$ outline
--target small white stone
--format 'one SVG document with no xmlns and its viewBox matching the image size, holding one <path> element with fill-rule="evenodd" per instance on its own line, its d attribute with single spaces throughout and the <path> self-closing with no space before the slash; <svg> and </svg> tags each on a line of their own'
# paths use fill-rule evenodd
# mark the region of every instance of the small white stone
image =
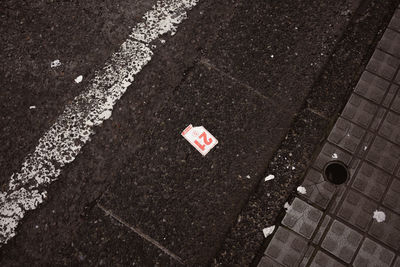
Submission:
<svg viewBox="0 0 400 267">
<path fill-rule="evenodd" d="M 266 177 L 265 176 L 265 181 L 268 181 L 274 179 L 275 177 L 275 176 L 271 174 L 269 175 Z"/>
<path fill-rule="evenodd" d="M 163 39 L 160 39 L 160 42 L 163 44 L 167 41 Z"/>
<path fill-rule="evenodd" d="M 297 192 L 301 194 L 306 194 L 307 192 L 305 187 L 301 186 L 297 187 Z"/>
<path fill-rule="evenodd" d="M 384 212 L 382 211 L 375 210 L 373 216 L 374 219 L 379 223 L 384 222 L 386 218 L 386 216 Z"/>
<path fill-rule="evenodd" d="M 274 58 L 274 55 L 269 56 L 272 58 Z"/>
<path fill-rule="evenodd" d="M 76 82 L 74 83 L 78 83 L 82 82 L 83 78 L 83 76 L 82 75 L 78 76 L 77 79 L 76 77 L 74 81 Z"/>
<path fill-rule="evenodd" d="M 250 175 L 247 175 L 246 178 L 250 179 L 251 178 Z"/>
<path fill-rule="evenodd" d="M 275 228 L 275 226 L 269 226 L 271 227 L 264 228 L 263 231 L 264 237 L 266 238 L 273 233 L 273 232 Z"/>
</svg>

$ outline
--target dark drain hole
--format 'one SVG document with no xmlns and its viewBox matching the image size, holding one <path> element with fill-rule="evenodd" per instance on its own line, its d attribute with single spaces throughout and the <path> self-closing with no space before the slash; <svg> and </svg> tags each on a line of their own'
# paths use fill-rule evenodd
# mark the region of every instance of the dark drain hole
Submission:
<svg viewBox="0 0 400 267">
<path fill-rule="evenodd" d="M 339 161 L 332 161 L 327 163 L 324 169 L 324 173 L 325 179 L 326 179 L 332 183 L 338 185 L 345 183 L 349 176 L 349 173 L 346 165 L 343 163 Z"/>
</svg>

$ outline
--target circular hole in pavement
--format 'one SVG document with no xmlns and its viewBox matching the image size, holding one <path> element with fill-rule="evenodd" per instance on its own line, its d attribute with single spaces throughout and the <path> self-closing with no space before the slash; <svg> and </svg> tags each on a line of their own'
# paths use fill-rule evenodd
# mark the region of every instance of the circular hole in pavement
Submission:
<svg viewBox="0 0 400 267">
<path fill-rule="evenodd" d="M 324 175 L 325 179 L 334 184 L 339 185 L 345 183 L 349 176 L 348 168 L 347 167 L 343 162 L 337 161 L 331 161 L 326 164 L 324 168 Z"/>
</svg>

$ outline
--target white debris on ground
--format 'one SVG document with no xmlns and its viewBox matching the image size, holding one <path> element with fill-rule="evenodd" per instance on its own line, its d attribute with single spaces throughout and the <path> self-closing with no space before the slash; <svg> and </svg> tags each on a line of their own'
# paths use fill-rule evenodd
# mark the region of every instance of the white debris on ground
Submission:
<svg viewBox="0 0 400 267">
<path fill-rule="evenodd" d="M 29 109 L 35 109 L 37 107 L 35 106 L 30 106 Z"/>
<path fill-rule="evenodd" d="M 385 213 L 381 211 L 375 210 L 373 216 L 374 219 L 379 223 L 384 222 L 386 218 L 386 217 Z"/>
<path fill-rule="evenodd" d="M 307 192 L 305 187 L 301 186 L 297 187 L 297 192 L 301 194 L 306 194 Z"/>
<path fill-rule="evenodd" d="M 246 178 L 250 179 L 251 178 L 250 175 L 247 175 Z"/>
<path fill-rule="evenodd" d="M 332 156 L 333 159 L 337 159 L 338 157 L 337 153 L 333 153 Z"/>
<path fill-rule="evenodd" d="M 287 213 L 288 212 L 291 210 L 292 207 L 287 201 L 284 205 L 284 207 Z"/>
<path fill-rule="evenodd" d="M 275 176 L 271 174 L 269 175 L 266 177 L 265 176 L 265 181 L 268 181 L 274 179 L 275 177 Z"/>
<path fill-rule="evenodd" d="M 275 226 L 269 226 L 271 227 L 264 228 L 263 231 L 264 237 L 266 238 L 273 233 L 273 232 L 275 228 Z"/>
<path fill-rule="evenodd" d="M 51 62 L 51 68 L 53 68 L 61 66 L 61 64 L 60 60 L 56 59 L 58 60 L 53 60 L 55 61 Z"/>
<path fill-rule="evenodd" d="M 160 42 L 163 44 L 167 41 L 163 39 L 160 39 Z"/>
<path fill-rule="evenodd" d="M 75 80 L 74 79 L 75 83 L 79 83 L 82 82 L 83 78 L 83 76 L 82 75 L 78 76 Z"/>
</svg>

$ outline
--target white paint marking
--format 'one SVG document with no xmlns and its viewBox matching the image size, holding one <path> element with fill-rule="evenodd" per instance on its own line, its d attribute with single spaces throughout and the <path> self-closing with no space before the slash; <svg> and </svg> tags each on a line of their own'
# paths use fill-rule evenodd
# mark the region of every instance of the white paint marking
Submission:
<svg viewBox="0 0 400 267">
<path fill-rule="evenodd" d="M 26 157 L 19 172 L 12 174 L 7 192 L 0 192 L 0 243 L 5 243 L 16 234 L 16 229 L 19 222 L 24 216 L 26 211 L 35 209 L 46 197 L 45 186 L 56 180 L 64 166 L 74 160 L 85 143 L 87 143 L 94 132 L 93 127 L 98 126 L 111 116 L 113 107 L 125 92 L 136 74 L 150 61 L 153 53 L 147 44 L 164 34 L 169 32 L 173 35 L 176 31 L 177 25 L 187 17 L 186 11 L 192 8 L 197 4 L 198 0 L 159 0 L 153 8 L 144 15 L 143 21 L 134 27 L 130 36 L 112 56 L 101 70 L 95 72 L 95 77 L 87 88 L 68 105 L 60 116 L 50 128 L 39 140 L 35 150 Z M 62 65 L 58 59 L 51 63 L 51 67 Z"/>
</svg>

